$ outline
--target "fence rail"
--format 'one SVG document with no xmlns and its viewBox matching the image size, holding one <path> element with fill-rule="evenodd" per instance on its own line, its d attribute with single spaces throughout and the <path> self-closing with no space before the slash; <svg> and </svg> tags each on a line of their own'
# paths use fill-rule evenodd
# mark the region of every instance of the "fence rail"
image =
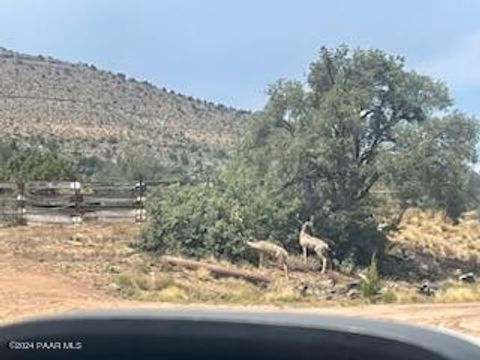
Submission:
<svg viewBox="0 0 480 360">
<path fill-rule="evenodd" d="M 109 183 L 51 182 L 42 181 L 22 183 L 0 182 L 0 225 L 11 224 L 23 225 L 32 222 L 66 223 L 70 222 L 77 223 L 94 220 L 101 221 L 127 221 L 144 222 L 146 218 L 146 213 L 144 205 L 148 189 L 180 182 L 176 181 L 166 181 L 148 182 L 141 180 L 131 183 Z"/>
</svg>

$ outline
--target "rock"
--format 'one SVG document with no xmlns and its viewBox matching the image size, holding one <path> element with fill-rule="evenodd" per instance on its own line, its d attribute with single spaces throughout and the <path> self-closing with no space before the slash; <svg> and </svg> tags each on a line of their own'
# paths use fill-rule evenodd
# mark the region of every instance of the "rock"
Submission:
<svg viewBox="0 0 480 360">
<path fill-rule="evenodd" d="M 113 265 L 111 265 L 110 267 L 109 265 L 108 271 L 111 273 L 118 274 L 120 273 L 120 269 L 117 267 Z"/>
<path fill-rule="evenodd" d="M 457 268 L 453 271 L 453 275 L 454 275 L 458 277 L 460 277 L 463 273 L 461 269 Z"/>
<path fill-rule="evenodd" d="M 110 284 L 109 285 L 110 289 L 114 291 L 119 291 L 121 289 L 120 285 L 114 282 Z"/>
<path fill-rule="evenodd" d="M 78 242 L 81 243 L 88 239 L 86 235 L 79 233 L 75 233 L 70 237 L 70 241 L 74 242 Z"/>
<path fill-rule="evenodd" d="M 360 286 L 360 282 L 358 281 L 352 281 L 345 284 L 345 289 L 346 287 L 347 292 L 352 289 L 358 289 Z"/>
<path fill-rule="evenodd" d="M 317 298 L 323 299 L 327 299 L 332 298 L 337 294 L 337 291 L 328 286 L 324 286 L 321 284 L 311 284 L 302 282 L 295 288 L 299 291 L 302 296 L 313 296 Z"/>
<path fill-rule="evenodd" d="M 410 261 L 415 262 L 417 261 L 417 257 L 415 253 L 415 252 L 412 251 L 408 249 L 403 249 L 402 253 L 404 262 L 405 261 Z"/>
<path fill-rule="evenodd" d="M 428 264 L 424 263 L 422 263 L 421 265 L 420 263 L 420 267 L 419 265 L 421 271 L 424 273 L 428 273 L 430 270 L 430 268 Z"/>
<path fill-rule="evenodd" d="M 61 263 L 60 266 L 62 270 L 69 270 L 71 269 L 71 265 L 67 263 Z"/>
<path fill-rule="evenodd" d="M 304 296 L 308 295 L 309 289 L 309 285 L 306 283 L 300 283 L 297 289 L 300 293 L 303 297 Z"/>
<path fill-rule="evenodd" d="M 396 246 L 389 249 L 388 254 L 389 255 L 400 260 L 403 260 L 404 256 L 403 257 L 403 252 L 401 248 L 397 246 Z"/>
<path fill-rule="evenodd" d="M 417 291 L 422 294 L 428 296 L 433 296 L 438 289 L 437 286 L 434 285 L 427 281 L 426 281 L 417 287 Z"/>
<path fill-rule="evenodd" d="M 65 242 L 69 245 L 74 246 L 81 246 L 84 244 L 80 241 L 76 240 L 68 240 Z"/>
<path fill-rule="evenodd" d="M 458 277 L 458 280 L 465 283 L 474 283 L 476 282 L 476 278 L 473 272 L 471 272 L 463 274 Z"/>
<path fill-rule="evenodd" d="M 354 299 L 358 299 L 360 296 L 360 291 L 357 289 L 351 288 L 353 289 L 348 290 L 346 294 L 348 298 L 353 300 Z"/>
</svg>

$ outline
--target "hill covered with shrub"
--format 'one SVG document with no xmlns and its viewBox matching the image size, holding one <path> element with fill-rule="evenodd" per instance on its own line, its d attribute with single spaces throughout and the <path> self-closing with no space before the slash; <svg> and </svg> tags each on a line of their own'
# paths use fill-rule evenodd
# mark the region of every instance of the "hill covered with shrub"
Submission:
<svg viewBox="0 0 480 360">
<path fill-rule="evenodd" d="M 92 65 L 79 63 L 75 64 L 40 55 L 32 56 L 0 48 L 0 132 L 2 141 L 23 148 L 48 148 L 59 151 L 79 164 L 85 172 L 98 173 L 102 177 L 123 177 L 134 168 L 147 172 L 146 176 L 158 176 L 164 172 L 191 173 L 208 172 L 222 160 L 247 112 L 238 110 L 180 94 L 164 88 L 159 88 L 146 81 L 139 81 L 120 73 L 114 73 L 99 69 Z"/>
</svg>

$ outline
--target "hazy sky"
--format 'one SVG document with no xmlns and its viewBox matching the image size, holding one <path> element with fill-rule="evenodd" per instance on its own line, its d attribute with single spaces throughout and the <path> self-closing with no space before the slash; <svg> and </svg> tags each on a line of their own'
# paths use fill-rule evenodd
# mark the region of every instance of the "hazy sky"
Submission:
<svg viewBox="0 0 480 360">
<path fill-rule="evenodd" d="M 392 1 L 352 1 L 210 0 L 130 1 L 112 0 L 0 0 L 0 46 L 27 53 L 49 55 L 65 60 L 93 63 L 99 67 L 118 72 L 190 95 L 246 109 L 258 109 L 263 105 L 266 86 L 279 78 L 304 78 L 306 69 L 322 45 L 334 46 L 342 42 L 352 46 L 380 48 L 406 57 L 408 66 L 432 75 L 447 82 L 460 109 L 480 116 L 480 1 L 471 0 L 431 1 L 412 0 Z"/>
</svg>

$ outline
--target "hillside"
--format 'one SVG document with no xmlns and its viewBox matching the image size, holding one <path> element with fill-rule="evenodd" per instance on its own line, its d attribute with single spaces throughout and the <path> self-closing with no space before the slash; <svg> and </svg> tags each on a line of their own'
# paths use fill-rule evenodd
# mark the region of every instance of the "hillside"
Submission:
<svg viewBox="0 0 480 360">
<path fill-rule="evenodd" d="M 98 69 L 93 65 L 69 63 L 48 57 L 26 55 L 0 48 L 0 131 L 2 140 L 15 140 L 17 144 L 32 146 L 55 146 L 68 155 L 74 155 L 87 163 L 105 159 L 117 161 L 133 154 L 155 160 L 167 168 L 180 168 L 190 173 L 211 168 L 222 158 L 232 141 L 233 135 L 245 117 L 245 112 L 179 94 L 164 88 L 160 89 L 147 82 L 140 82 L 124 75 Z"/>
<path fill-rule="evenodd" d="M 440 279 L 450 276 L 455 277 L 456 271 L 478 273 L 480 269 L 480 225 L 476 211 L 467 212 L 459 220 L 459 224 L 454 224 L 441 213 L 430 210 L 424 211 L 417 209 L 409 209 L 405 215 L 397 233 L 390 234 L 389 248 L 391 272 L 396 278 L 417 279 Z"/>
</svg>

